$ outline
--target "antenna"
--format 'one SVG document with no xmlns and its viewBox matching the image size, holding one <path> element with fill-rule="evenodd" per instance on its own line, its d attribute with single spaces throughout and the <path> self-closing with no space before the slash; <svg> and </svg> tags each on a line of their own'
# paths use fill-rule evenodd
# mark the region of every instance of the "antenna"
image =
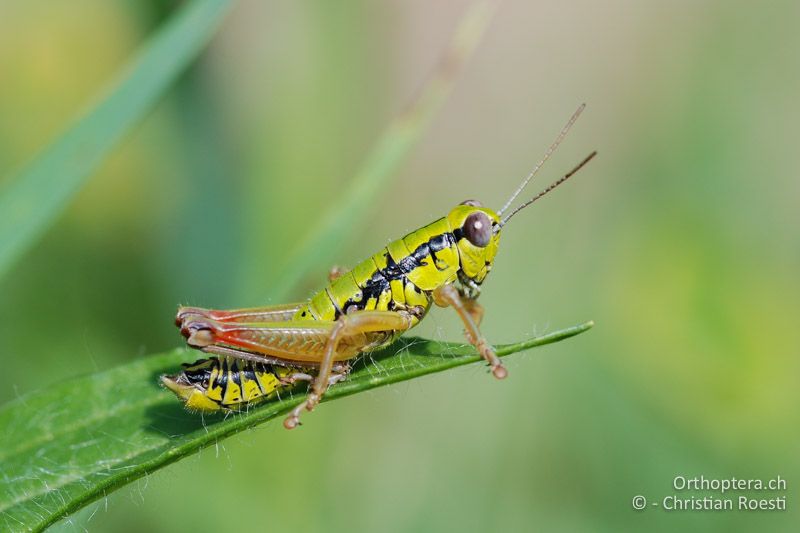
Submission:
<svg viewBox="0 0 800 533">
<path fill-rule="evenodd" d="M 575 174 L 593 158 L 597 155 L 597 151 L 594 151 L 568 173 L 558 180 L 554 182 L 535 196 L 515 209 L 507 216 L 500 221 L 500 227 L 504 226 L 512 216 L 521 210 L 544 196 L 563 183 Z"/>
<path fill-rule="evenodd" d="M 538 171 L 549 158 L 565 137 L 572 126 L 585 108 L 587 104 L 583 103 L 577 109 L 563 128 L 555 140 L 547 150 L 543 157 L 523 181 L 521 185 L 517 189 L 509 199 L 497 213 L 500 217 L 503 213 L 523 190 Z"/>
</svg>

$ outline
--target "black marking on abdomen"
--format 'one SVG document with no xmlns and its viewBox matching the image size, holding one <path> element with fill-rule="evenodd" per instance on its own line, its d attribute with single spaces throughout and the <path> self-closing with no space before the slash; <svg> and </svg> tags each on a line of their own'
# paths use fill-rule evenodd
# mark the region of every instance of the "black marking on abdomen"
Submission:
<svg viewBox="0 0 800 533">
<path fill-rule="evenodd" d="M 241 372 L 243 377 L 243 381 L 256 381 L 256 375 L 254 367 L 255 365 L 249 362 L 245 362 L 241 368 Z"/>
<path fill-rule="evenodd" d="M 192 383 L 207 383 L 210 378 L 212 370 L 218 364 L 214 364 L 209 367 L 207 366 L 199 368 L 191 368 L 202 361 L 197 361 L 191 365 L 183 364 L 184 368 L 183 372 L 188 380 Z"/>
<path fill-rule="evenodd" d="M 241 377 L 238 360 L 234 359 L 230 368 L 233 382 L 241 389 L 242 385 Z"/>
<path fill-rule="evenodd" d="M 221 389 L 220 399 L 224 399 L 228 384 L 228 365 L 227 358 L 222 358 L 220 367 L 216 377 L 216 383 Z"/>
</svg>

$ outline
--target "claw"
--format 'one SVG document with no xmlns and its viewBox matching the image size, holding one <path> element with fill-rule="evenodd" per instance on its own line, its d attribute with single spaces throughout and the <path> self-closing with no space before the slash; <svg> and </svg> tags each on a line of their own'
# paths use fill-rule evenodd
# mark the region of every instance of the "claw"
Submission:
<svg viewBox="0 0 800 533">
<path fill-rule="evenodd" d="M 501 363 L 496 365 L 492 366 L 492 372 L 495 378 L 500 379 L 504 379 L 507 377 L 508 373 L 505 367 Z"/>
<path fill-rule="evenodd" d="M 292 410 L 285 420 L 283 424 L 286 429 L 293 429 L 301 424 L 300 419 L 300 414 L 303 409 L 308 407 L 309 403 L 307 399 Z"/>
<path fill-rule="evenodd" d="M 320 398 L 318 394 L 314 393 L 309 393 L 309 394 L 305 402 L 305 409 L 310 412 L 319 404 Z"/>
<path fill-rule="evenodd" d="M 283 424 L 286 429 L 290 430 L 295 428 L 299 425 L 300 425 L 299 417 L 294 415 L 290 415 L 284 420 Z"/>
</svg>

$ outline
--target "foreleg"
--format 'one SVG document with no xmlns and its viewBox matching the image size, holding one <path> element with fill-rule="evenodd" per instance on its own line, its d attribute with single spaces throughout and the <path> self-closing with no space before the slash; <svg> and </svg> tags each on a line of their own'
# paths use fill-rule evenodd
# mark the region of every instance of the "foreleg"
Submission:
<svg viewBox="0 0 800 533">
<path fill-rule="evenodd" d="M 490 365 L 494 376 L 499 379 L 507 377 L 507 371 L 491 346 L 481 334 L 478 325 L 472 314 L 479 310 L 479 318 L 483 316 L 482 307 L 475 302 L 467 305 L 456 288 L 451 283 L 437 288 L 433 294 L 434 302 L 441 307 L 451 306 L 457 312 L 465 326 L 465 333 L 468 341 L 475 346 L 479 353 Z M 473 311 L 469 310 L 470 305 Z"/>
</svg>

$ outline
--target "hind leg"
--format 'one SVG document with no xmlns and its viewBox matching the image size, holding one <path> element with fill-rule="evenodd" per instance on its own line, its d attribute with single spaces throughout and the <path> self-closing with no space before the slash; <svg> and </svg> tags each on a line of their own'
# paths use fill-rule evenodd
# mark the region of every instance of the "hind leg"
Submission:
<svg viewBox="0 0 800 533">
<path fill-rule="evenodd" d="M 284 421 L 284 427 L 291 430 L 300 424 L 299 418 L 301 413 L 304 409 L 312 411 L 321 400 L 330 383 L 331 373 L 339 342 L 344 338 L 365 333 L 385 332 L 392 333 L 409 330 L 413 323 L 411 315 L 403 312 L 385 311 L 357 311 L 350 314 L 342 315 L 337 319 L 330 331 L 320 365 L 319 372 L 305 401 L 293 409 Z"/>
</svg>

